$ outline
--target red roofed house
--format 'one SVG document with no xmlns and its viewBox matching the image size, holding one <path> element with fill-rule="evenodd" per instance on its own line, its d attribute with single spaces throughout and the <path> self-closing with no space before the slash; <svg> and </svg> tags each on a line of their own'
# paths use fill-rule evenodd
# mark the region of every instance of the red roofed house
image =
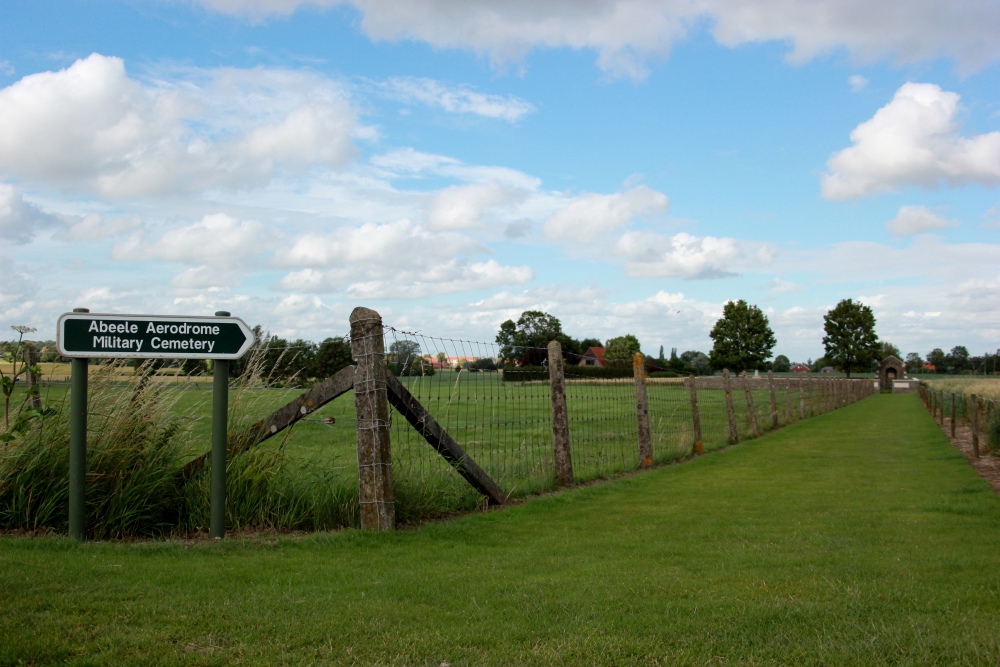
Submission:
<svg viewBox="0 0 1000 667">
<path fill-rule="evenodd" d="M 605 347 L 590 347 L 582 357 L 578 365 L 583 366 L 595 366 L 602 367 L 605 365 L 604 358 Z"/>
<path fill-rule="evenodd" d="M 810 367 L 806 364 L 799 362 L 791 364 L 790 371 L 796 373 L 807 373 L 811 372 Z"/>
</svg>

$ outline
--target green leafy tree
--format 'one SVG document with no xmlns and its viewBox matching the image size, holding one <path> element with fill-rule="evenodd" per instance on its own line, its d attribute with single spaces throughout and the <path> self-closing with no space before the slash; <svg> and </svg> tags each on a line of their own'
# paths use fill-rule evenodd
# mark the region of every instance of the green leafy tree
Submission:
<svg viewBox="0 0 1000 667">
<path fill-rule="evenodd" d="M 709 355 L 710 365 L 716 369 L 727 369 L 737 373 L 747 370 L 756 370 L 763 367 L 765 360 L 769 358 L 776 341 L 767 318 L 757 306 L 750 306 L 742 299 L 738 301 L 730 301 L 724 306 L 722 318 L 718 320 L 709 335 L 715 343 Z"/>
<path fill-rule="evenodd" d="M 350 342 L 341 337 L 331 337 L 325 339 L 318 345 L 313 360 L 313 366 L 310 372 L 311 376 L 321 380 L 331 377 L 340 370 L 353 364 Z"/>
<path fill-rule="evenodd" d="M 695 368 L 699 375 L 711 375 L 711 364 L 708 356 L 702 352 L 694 350 L 689 350 L 680 355 L 681 360 L 690 367 Z"/>
<path fill-rule="evenodd" d="M 886 341 L 879 341 L 879 350 L 876 361 L 880 361 L 889 357 L 890 356 L 894 356 L 899 359 L 903 360 L 902 354 L 899 348 L 895 345 Z"/>
<path fill-rule="evenodd" d="M 571 339 L 563 333 L 561 323 L 558 318 L 542 311 L 524 311 L 516 323 L 510 319 L 502 323 L 495 341 L 500 345 L 499 357 L 504 363 L 517 362 L 523 365 L 540 365 L 547 357 L 547 347 L 550 341 L 557 340 L 564 344 L 564 356 L 567 351 L 565 343 L 575 343 L 576 353 L 579 353 L 579 343 Z"/>
<path fill-rule="evenodd" d="M 928 353 L 926 361 L 934 366 L 936 374 L 945 372 L 947 363 L 947 356 L 941 348 L 935 348 L 930 352 Z"/>
<path fill-rule="evenodd" d="M 878 356 L 881 350 L 875 328 L 876 319 L 871 308 L 851 299 L 843 299 L 824 316 L 824 329 L 826 333 L 822 340 L 825 347 L 825 355 L 834 367 L 844 371 L 847 377 L 851 378 L 851 371 L 869 370 Z"/>
<path fill-rule="evenodd" d="M 955 346 L 948 354 L 946 358 L 946 364 L 949 370 L 954 373 L 962 373 L 970 369 L 970 354 L 965 346 Z"/>
<path fill-rule="evenodd" d="M 790 372 L 791 368 L 790 358 L 784 355 L 779 355 L 775 357 L 772 367 L 772 370 L 776 373 L 785 373 Z"/>
<path fill-rule="evenodd" d="M 390 345 L 389 352 L 395 362 L 398 375 L 407 375 L 412 367 L 420 358 L 420 346 L 416 341 L 403 339 L 395 341 Z"/>
<path fill-rule="evenodd" d="M 906 355 L 905 361 L 905 365 L 907 372 L 914 373 L 922 371 L 924 362 L 919 353 L 911 352 Z"/>
<path fill-rule="evenodd" d="M 606 342 L 605 347 L 604 359 L 608 365 L 625 366 L 630 365 L 635 354 L 641 351 L 638 339 L 633 334 L 625 334 L 627 335 L 611 338 Z"/>
</svg>

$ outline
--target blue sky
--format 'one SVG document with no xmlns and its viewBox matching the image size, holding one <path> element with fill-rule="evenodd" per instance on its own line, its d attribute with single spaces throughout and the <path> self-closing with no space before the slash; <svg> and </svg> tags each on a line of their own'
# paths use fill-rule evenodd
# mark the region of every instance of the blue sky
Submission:
<svg viewBox="0 0 1000 667">
<path fill-rule="evenodd" d="M 872 306 L 879 335 L 906 353 L 964 345 L 975 355 L 1000 348 L 1000 39 L 1000 6 L 994 0 L 965 2 L 825 0 L 802 2 L 691 0 L 449 2 L 445 0 L 91 0 L 4 3 L 0 18 L 0 328 L 25 323 L 54 338 L 57 315 L 80 306 L 99 312 L 204 315 L 223 309 L 283 336 L 317 340 L 346 333 L 348 313 L 358 304 L 377 309 L 389 325 L 438 337 L 491 342 L 501 322 L 531 308 L 551 312 L 575 338 L 636 334 L 647 354 L 670 348 L 710 350 L 709 331 L 729 299 L 744 299 L 766 311 L 779 342 L 774 351 L 795 361 L 822 356 L 822 316 L 844 297 Z"/>
</svg>

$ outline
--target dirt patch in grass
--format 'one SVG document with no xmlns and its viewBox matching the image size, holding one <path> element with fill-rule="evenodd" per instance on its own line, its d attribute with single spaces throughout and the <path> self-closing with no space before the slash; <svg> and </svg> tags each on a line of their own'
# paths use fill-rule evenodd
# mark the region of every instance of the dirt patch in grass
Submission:
<svg viewBox="0 0 1000 667">
<path fill-rule="evenodd" d="M 945 418 L 940 427 L 951 442 L 966 458 L 979 475 L 989 482 L 996 493 L 1000 495 L 1000 458 L 991 454 L 985 450 L 985 439 L 981 434 L 979 440 L 980 457 L 975 457 L 973 451 L 971 427 L 964 420 L 956 420 L 955 427 L 955 435 L 951 436 L 952 428 L 950 418 Z"/>
</svg>

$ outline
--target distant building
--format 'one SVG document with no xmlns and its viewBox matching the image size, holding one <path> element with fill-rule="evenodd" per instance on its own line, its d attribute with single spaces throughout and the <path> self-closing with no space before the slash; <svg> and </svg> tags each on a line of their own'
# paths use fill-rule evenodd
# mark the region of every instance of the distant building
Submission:
<svg viewBox="0 0 1000 667">
<path fill-rule="evenodd" d="M 834 368 L 831 366 L 826 366 L 821 369 L 820 372 L 823 373 L 829 374 L 834 372 Z"/>
<path fill-rule="evenodd" d="M 934 373 L 936 373 L 937 369 L 935 364 L 927 362 L 924 362 L 922 366 L 923 370 Z"/>
<path fill-rule="evenodd" d="M 810 367 L 806 364 L 799 362 L 797 362 L 790 365 L 790 372 L 797 373 L 810 373 L 811 371 Z"/>
<path fill-rule="evenodd" d="M 605 366 L 604 356 L 605 348 L 603 347 L 590 347 L 583 355 L 578 365 L 583 366 L 594 366 L 601 367 Z"/>
</svg>

